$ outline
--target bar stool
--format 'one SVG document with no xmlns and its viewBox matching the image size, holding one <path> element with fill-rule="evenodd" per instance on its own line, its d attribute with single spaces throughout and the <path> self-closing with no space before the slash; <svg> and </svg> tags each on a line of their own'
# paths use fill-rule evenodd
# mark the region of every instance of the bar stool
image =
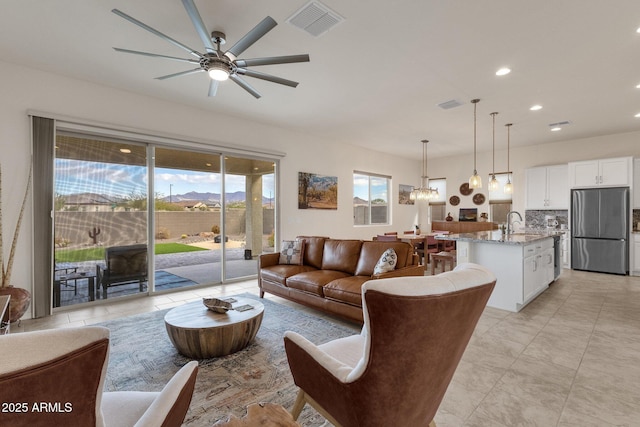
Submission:
<svg viewBox="0 0 640 427">
<path fill-rule="evenodd" d="M 431 255 L 431 274 L 435 276 L 435 269 L 437 268 L 438 262 L 442 262 L 442 269 L 444 273 L 446 270 L 446 263 L 448 262 L 450 265 L 450 270 L 453 270 L 456 257 L 456 250 L 446 252 L 448 251 L 442 251 Z"/>
</svg>

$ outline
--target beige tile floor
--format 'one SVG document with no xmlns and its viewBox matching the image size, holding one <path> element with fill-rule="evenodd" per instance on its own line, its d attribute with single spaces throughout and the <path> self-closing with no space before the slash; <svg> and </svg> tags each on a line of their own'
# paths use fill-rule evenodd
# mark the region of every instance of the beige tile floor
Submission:
<svg viewBox="0 0 640 427">
<path fill-rule="evenodd" d="M 518 314 L 491 308 L 485 310 L 439 410 L 436 420 L 438 427 L 480 426 L 485 427 L 511 427 L 515 426 L 602 427 L 640 426 L 640 278 L 619 276 L 563 270 L 562 276 L 544 293 Z M 13 327 L 12 332 L 90 324 L 118 317 L 172 307 L 205 296 L 237 294 L 243 292 L 258 293 L 256 280 L 113 303 L 56 314 L 50 318 L 23 321 L 19 327 Z M 304 308 L 276 297 L 270 297 L 277 301 Z"/>
</svg>

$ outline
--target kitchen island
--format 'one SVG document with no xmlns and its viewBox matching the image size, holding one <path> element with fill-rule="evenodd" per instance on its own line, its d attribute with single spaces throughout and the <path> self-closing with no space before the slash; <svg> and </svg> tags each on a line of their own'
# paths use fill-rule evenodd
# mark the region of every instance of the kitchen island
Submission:
<svg viewBox="0 0 640 427">
<path fill-rule="evenodd" d="M 533 300 L 545 290 L 554 279 L 554 242 L 552 234 L 544 233 L 524 233 L 504 234 L 500 231 L 484 231 L 482 232 L 454 234 L 439 236 L 435 239 L 456 241 L 457 263 L 471 262 L 479 264 L 491 270 L 497 278 L 497 282 L 487 305 L 491 307 L 517 312 Z"/>
</svg>

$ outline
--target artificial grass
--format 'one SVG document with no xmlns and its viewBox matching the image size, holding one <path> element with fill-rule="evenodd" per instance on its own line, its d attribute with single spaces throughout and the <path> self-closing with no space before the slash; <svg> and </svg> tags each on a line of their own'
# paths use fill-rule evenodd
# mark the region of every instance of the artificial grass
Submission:
<svg viewBox="0 0 640 427">
<path fill-rule="evenodd" d="M 78 249 L 56 249 L 55 254 L 55 258 L 57 263 L 67 262 L 71 263 L 76 262 L 99 260 L 104 260 L 105 247 L 95 247 L 94 248 Z M 179 243 L 157 243 L 154 249 L 155 255 L 188 252 L 207 250 L 207 249 Z"/>
</svg>

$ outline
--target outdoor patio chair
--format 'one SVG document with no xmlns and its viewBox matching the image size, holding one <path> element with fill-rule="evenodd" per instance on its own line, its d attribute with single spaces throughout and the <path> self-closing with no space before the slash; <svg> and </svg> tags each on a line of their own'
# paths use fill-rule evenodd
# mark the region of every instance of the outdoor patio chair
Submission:
<svg viewBox="0 0 640 427">
<path fill-rule="evenodd" d="M 147 258 L 147 244 L 135 244 L 137 245 L 119 246 L 110 247 L 105 249 L 105 262 L 106 266 L 96 265 L 97 289 L 102 288 L 102 298 L 107 299 L 107 290 L 109 287 L 134 283 L 138 283 L 140 292 L 144 291 L 144 285 L 147 280 L 148 273 Z"/>
</svg>

